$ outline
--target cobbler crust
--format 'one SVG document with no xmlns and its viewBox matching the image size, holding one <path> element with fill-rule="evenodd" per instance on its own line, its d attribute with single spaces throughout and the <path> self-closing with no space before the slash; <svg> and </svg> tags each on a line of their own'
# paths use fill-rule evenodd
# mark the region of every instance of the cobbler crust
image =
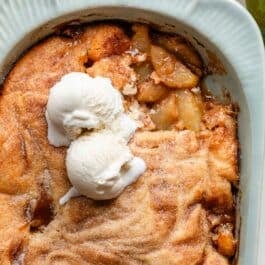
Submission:
<svg viewBox="0 0 265 265">
<path fill-rule="evenodd" d="M 224 250 L 218 248 L 218 227 L 224 227 L 228 223 L 234 224 L 234 214 L 235 204 L 232 191 L 232 185 L 238 182 L 237 159 L 236 116 L 231 105 L 223 105 L 213 101 L 204 101 L 205 110 L 202 119 L 202 128 L 198 133 L 188 129 L 177 130 L 138 130 L 129 145 L 134 154 L 144 159 L 148 168 L 138 181 L 129 187 L 116 199 L 108 201 L 94 201 L 82 196 L 71 200 L 64 206 L 59 205 L 59 199 L 70 187 L 65 168 L 65 148 L 55 148 L 47 142 L 47 126 L 44 114 L 50 88 L 65 74 L 74 71 L 87 72 L 92 75 L 106 73 L 121 90 L 124 84 L 132 82 L 132 58 L 123 52 L 129 49 L 130 41 L 119 26 L 108 24 L 86 26 L 81 33 L 73 38 L 66 38 L 59 36 L 52 36 L 36 45 L 19 60 L 5 81 L 0 99 L 0 261 L 2 265 L 14 264 L 119 264 L 196 265 L 225 265 L 230 264 Z M 90 60 L 97 60 L 95 64 L 87 69 L 85 63 Z M 95 53 L 96 46 L 101 52 Z M 99 64 L 105 65 L 103 70 Z"/>
</svg>

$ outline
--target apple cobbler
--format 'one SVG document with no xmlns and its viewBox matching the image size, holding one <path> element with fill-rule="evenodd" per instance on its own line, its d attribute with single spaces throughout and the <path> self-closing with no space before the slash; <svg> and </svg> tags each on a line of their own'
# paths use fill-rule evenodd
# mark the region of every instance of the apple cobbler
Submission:
<svg viewBox="0 0 265 265">
<path fill-rule="evenodd" d="M 29 50 L 16 64 L 5 80 L 0 97 L 0 259 L 1 265 L 36 264 L 109 264 L 195 265 L 231 265 L 237 246 L 235 235 L 235 192 L 239 179 L 237 163 L 238 145 L 236 131 L 236 111 L 231 104 L 223 104 L 206 94 L 200 87 L 201 81 L 207 72 L 199 55 L 189 42 L 180 36 L 158 32 L 142 24 L 125 25 L 107 22 L 99 24 L 67 27 L 42 41 Z M 70 186 L 65 167 L 65 147 L 56 148 L 48 143 L 45 113 L 49 90 L 61 77 L 70 72 L 84 72 L 93 77 L 101 76 L 110 78 L 114 87 L 123 94 L 125 111 L 137 122 L 138 128 L 129 145 L 133 153 L 145 161 L 147 169 L 136 182 L 126 188 L 118 198 L 104 201 L 95 201 L 83 196 L 73 198 L 64 205 L 59 205 L 59 199 L 66 193 Z"/>
</svg>

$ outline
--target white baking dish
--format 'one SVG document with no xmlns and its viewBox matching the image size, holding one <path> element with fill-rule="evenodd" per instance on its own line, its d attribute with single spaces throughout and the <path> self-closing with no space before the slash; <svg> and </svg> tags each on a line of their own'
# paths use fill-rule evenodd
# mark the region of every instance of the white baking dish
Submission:
<svg viewBox="0 0 265 265">
<path fill-rule="evenodd" d="M 160 26 L 162 30 L 178 32 L 189 38 L 202 54 L 207 62 L 207 56 L 206 49 L 216 54 L 225 67 L 227 74 L 208 78 L 208 87 L 217 92 L 223 87 L 227 88 L 231 94 L 234 101 L 240 105 L 239 125 L 239 136 L 241 148 L 241 181 L 240 185 L 242 193 L 240 216 L 241 215 L 239 265 L 265 265 L 264 253 L 265 217 L 265 195 L 263 191 L 264 178 L 265 120 L 264 110 L 265 104 L 265 57 L 261 35 L 253 19 L 240 5 L 231 0 L 171 0 L 166 1 L 156 0 L 149 1 L 125 0 L 37 0 L 0 0 L 0 75 L 1 81 L 20 54 L 35 42 L 53 31 L 57 25 L 77 19 L 82 22 L 88 21 L 117 18 L 137 21 L 150 22 Z"/>
</svg>

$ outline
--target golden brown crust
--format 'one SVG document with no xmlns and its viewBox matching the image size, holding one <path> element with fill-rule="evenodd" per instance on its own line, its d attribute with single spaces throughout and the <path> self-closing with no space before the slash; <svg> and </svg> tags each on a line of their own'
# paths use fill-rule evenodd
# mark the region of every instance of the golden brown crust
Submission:
<svg viewBox="0 0 265 265">
<path fill-rule="evenodd" d="M 211 161 L 210 166 L 213 173 L 214 174 L 227 179 L 229 181 L 238 181 L 239 178 L 238 173 L 237 164 L 237 160 L 238 144 L 236 138 L 236 125 L 235 118 L 236 114 L 231 105 L 225 106 L 218 104 L 208 103 L 206 107 L 207 111 L 204 117 L 204 121 L 207 128 L 213 132 L 210 138 L 210 159 Z"/>
<path fill-rule="evenodd" d="M 128 49 L 130 45 L 130 41 L 128 37 L 124 33 L 122 29 L 118 27 L 111 25 L 104 24 L 96 26 L 92 29 L 90 29 L 89 34 L 94 35 L 88 39 L 91 41 L 87 43 L 87 55 L 90 60 L 97 61 L 105 57 L 113 55 L 117 55 L 121 54 Z"/>
<path fill-rule="evenodd" d="M 226 222 L 233 224 L 234 202 L 230 183 L 238 181 L 237 162 L 237 149 L 235 116 L 231 106 L 225 106 L 212 102 L 205 104 L 200 133 L 189 130 L 172 131 L 138 131 L 129 145 L 134 154 L 143 158 L 147 164 L 148 168 L 138 181 L 129 187 L 115 200 L 96 202 L 84 197 L 79 197 L 71 200 L 64 206 L 59 205 L 58 200 L 70 187 L 64 165 L 65 149 L 52 147 L 47 140 L 47 128 L 44 112 L 50 87 L 65 74 L 72 71 L 87 71 L 84 65 L 89 58 L 98 60 L 88 71 L 91 74 L 103 73 L 111 78 L 116 87 L 124 86 L 134 72 L 129 55 L 113 55 L 127 49 L 129 41 L 119 26 L 107 25 L 87 26 L 79 38 L 67 39 L 60 37 L 50 37 L 34 47 L 18 62 L 7 78 L 0 101 L 0 242 L 0 264 L 16 264 L 24 260 L 24 264 L 70 264 L 135 265 L 144 264 L 171 265 L 212 264 L 228 265 L 228 260 L 218 253 L 214 245 L 214 234 L 219 235 L 219 227 Z M 112 35 L 120 41 L 108 42 Z M 87 49 L 98 45 L 101 49 Z M 106 62 L 107 70 L 101 67 Z M 104 33 L 95 37 L 98 31 Z M 232 254 L 226 248 L 224 253 Z M 229 216 L 226 219 L 219 216 Z"/>
<path fill-rule="evenodd" d="M 110 78 L 113 84 L 117 89 L 121 90 L 129 83 L 131 83 L 136 80 L 135 74 L 133 69 L 129 66 L 131 65 L 132 61 L 131 57 L 129 55 L 117 56 L 119 55 L 115 55 L 110 57 L 101 59 L 101 60 L 95 62 L 93 66 L 87 69 L 87 73 L 91 76 L 102 76 Z"/>
</svg>

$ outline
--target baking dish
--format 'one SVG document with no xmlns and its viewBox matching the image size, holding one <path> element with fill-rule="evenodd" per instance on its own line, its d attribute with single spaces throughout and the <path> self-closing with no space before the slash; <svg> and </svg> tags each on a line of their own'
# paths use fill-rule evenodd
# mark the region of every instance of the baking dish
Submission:
<svg viewBox="0 0 265 265">
<path fill-rule="evenodd" d="M 12 65 L 21 54 L 34 43 L 54 31 L 60 25 L 64 23 L 77 23 L 108 19 L 121 19 L 151 23 L 157 26 L 162 30 L 172 32 L 177 32 L 188 38 L 199 51 L 206 63 L 210 58 L 209 54 L 214 54 L 225 68 L 225 73 L 213 75 L 206 80 L 207 87 L 217 94 L 224 88 L 228 89 L 234 101 L 240 105 L 239 126 L 239 137 L 241 149 L 240 166 L 241 176 L 240 189 L 242 194 L 241 198 L 239 218 L 240 230 L 240 247 L 238 264 L 264 264 L 263 252 L 264 244 L 262 235 L 265 231 L 262 222 L 265 217 L 261 210 L 265 207 L 265 196 L 263 191 L 264 179 L 265 116 L 263 111 L 265 82 L 265 61 L 262 39 L 257 26 L 249 14 L 237 3 L 227 0 L 179 0 L 162 2 L 158 0 L 144 1 L 103 0 L 99 1 L 73 0 L 64 1 L 60 0 L 41 0 L 37 1 L 31 0 L 1 0 L 0 5 L 0 77 L 2 81 Z"/>
</svg>

